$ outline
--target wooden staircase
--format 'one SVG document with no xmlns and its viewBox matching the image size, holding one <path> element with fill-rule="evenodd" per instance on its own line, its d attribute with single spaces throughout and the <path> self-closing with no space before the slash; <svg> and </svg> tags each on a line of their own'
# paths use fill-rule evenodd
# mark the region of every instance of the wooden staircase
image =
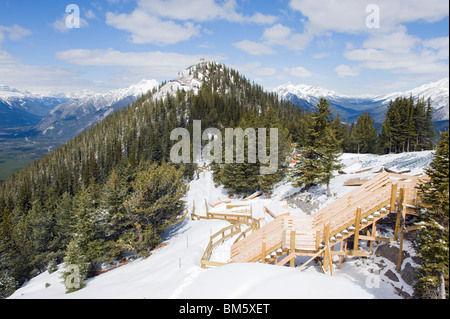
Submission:
<svg viewBox="0 0 450 319">
<path fill-rule="evenodd" d="M 369 256 L 368 252 L 360 250 L 358 246 L 359 240 L 380 241 L 389 241 L 398 240 L 399 233 L 403 239 L 404 223 L 406 214 L 415 212 L 418 202 L 415 186 L 428 176 L 416 177 L 387 173 L 383 173 L 368 181 L 351 192 L 311 216 L 302 217 L 292 216 L 280 216 L 270 223 L 235 243 L 231 248 L 231 262 L 236 263 L 255 262 L 272 263 L 285 266 L 289 261 L 292 267 L 297 256 L 308 256 L 312 257 L 301 266 L 304 267 L 313 260 L 321 256 L 324 272 L 328 269 L 332 272 L 332 266 L 333 255 L 344 257 L 349 255 L 358 256 Z M 395 230 L 395 235 L 393 239 L 376 237 L 376 222 L 390 214 L 397 214 Z M 353 236 L 353 250 L 347 250 L 347 240 Z M 361 231 L 370 227 L 372 231 L 362 236 Z M 340 250 L 334 250 L 334 245 L 341 243 Z M 282 260 L 278 260 L 283 256 L 285 256 Z"/>
</svg>

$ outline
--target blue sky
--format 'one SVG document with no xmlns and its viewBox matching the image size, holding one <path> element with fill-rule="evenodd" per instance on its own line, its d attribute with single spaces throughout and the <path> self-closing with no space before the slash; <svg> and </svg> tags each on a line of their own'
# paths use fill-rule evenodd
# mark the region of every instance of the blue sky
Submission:
<svg viewBox="0 0 450 319">
<path fill-rule="evenodd" d="M 107 0 L 100 1 L 74 0 L 64 1 L 0 0 L 0 83 L 21 89 L 33 91 L 39 90 L 76 91 L 84 89 L 101 92 L 134 84 L 142 79 L 171 80 L 182 70 L 204 58 L 221 62 L 238 70 L 252 80 L 269 89 L 288 82 L 317 85 L 346 94 L 381 94 L 410 89 L 448 76 L 449 58 L 449 5 L 447 0 L 279 0 L 272 1 L 236 0 Z M 80 10 L 80 28 L 68 29 L 66 23 L 66 6 L 74 3 Z"/>
</svg>

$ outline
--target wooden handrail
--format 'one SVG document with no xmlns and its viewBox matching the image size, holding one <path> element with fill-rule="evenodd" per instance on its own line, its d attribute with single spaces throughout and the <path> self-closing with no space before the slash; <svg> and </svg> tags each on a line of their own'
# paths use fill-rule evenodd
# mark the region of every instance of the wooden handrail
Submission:
<svg viewBox="0 0 450 319">
<path fill-rule="evenodd" d="M 355 212 L 357 208 L 361 208 L 360 220 L 363 220 L 391 203 L 391 184 L 397 184 L 396 195 L 401 188 L 408 188 L 408 197 L 406 203 L 417 203 L 417 193 L 415 187 L 423 177 L 410 176 L 388 173 L 383 173 L 368 181 L 361 186 L 337 200 L 313 215 L 305 217 L 287 216 L 280 216 L 270 223 L 234 244 L 231 249 L 231 256 L 233 261 L 256 260 L 261 255 L 262 241 L 266 242 L 266 252 L 271 253 L 268 249 L 271 243 L 275 248 L 276 244 L 272 239 L 277 239 L 278 244 L 280 237 L 282 242 L 289 240 L 289 230 L 296 228 L 296 250 L 309 249 L 318 250 L 317 243 L 325 243 L 324 225 L 329 224 L 329 236 L 333 237 L 355 224 Z M 346 239 L 354 233 L 341 237 Z M 361 230 L 369 225 L 361 225 Z"/>
</svg>

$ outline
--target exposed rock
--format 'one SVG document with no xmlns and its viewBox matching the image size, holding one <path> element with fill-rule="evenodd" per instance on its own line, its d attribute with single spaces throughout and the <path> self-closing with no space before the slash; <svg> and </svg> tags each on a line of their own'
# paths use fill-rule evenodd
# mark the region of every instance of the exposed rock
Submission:
<svg viewBox="0 0 450 319">
<path fill-rule="evenodd" d="M 407 262 L 401 272 L 401 276 L 403 280 L 407 283 L 412 286 L 417 281 L 417 277 L 416 270 L 409 262 Z"/>
<path fill-rule="evenodd" d="M 393 271 L 389 269 L 384 275 L 391 280 L 397 282 L 399 282 L 399 280 L 397 276 Z"/>
<path fill-rule="evenodd" d="M 381 257 L 385 258 L 395 264 L 397 264 L 398 260 L 399 252 L 399 248 L 395 246 L 390 246 L 389 244 L 385 244 L 377 247 L 375 254 L 377 257 Z M 411 256 L 405 251 L 403 251 L 402 257 L 402 261 L 403 260 L 407 258 Z"/>
</svg>

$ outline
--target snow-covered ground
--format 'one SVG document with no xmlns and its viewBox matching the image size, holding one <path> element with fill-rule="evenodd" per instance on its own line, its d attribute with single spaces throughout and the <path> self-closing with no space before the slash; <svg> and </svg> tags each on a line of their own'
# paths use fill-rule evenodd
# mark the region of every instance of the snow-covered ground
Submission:
<svg viewBox="0 0 450 319">
<path fill-rule="evenodd" d="M 388 277 L 388 272 L 395 273 L 395 264 L 383 257 L 372 256 L 368 259 L 349 257 L 340 269 L 335 269 L 333 277 L 322 274 L 319 268 L 313 264 L 302 271 L 295 268 L 261 264 L 234 264 L 208 269 L 201 269 L 200 260 L 212 234 L 229 225 L 229 222 L 214 220 L 193 221 L 189 218 L 167 230 L 164 240 L 167 245 L 157 250 L 149 258 L 137 260 L 93 278 L 86 282 L 86 286 L 82 290 L 66 295 L 61 274 L 63 267 L 59 264 L 59 270 L 51 274 L 47 272 L 41 274 L 26 283 L 9 298 L 16 299 L 48 298 L 57 299 L 144 299 L 249 299 L 254 298 L 277 299 L 345 298 L 360 299 L 401 298 L 395 288 L 411 294 L 412 288 L 400 278 L 391 281 Z M 331 186 L 333 197 L 327 199 L 325 189 L 321 187 L 311 190 L 310 196 L 321 208 L 355 188 L 343 186 L 345 180 L 355 177 L 371 177 L 382 167 L 394 170 L 411 170 L 411 174 L 421 174 L 434 157 L 432 151 L 403 154 L 379 156 L 373 155 L 343 154 L 342 160 L 346 174 L 337 175 L 333 180 Z M 185 198 L 190 212 L 195 199 L 196 214 L 205 214 L 204 200 L 213 203 L 226 199 L 229 194 L 222 188 L 214 188 L 211 173 L 205 172 L 190 184 L 190 190 Z M 299 191 L 286 182 L 278 184 L 271 199 L 257 198 L 251 203 L 264 202 L 285 205 L 287 197 Z M 213 258 L 227 259 L 232 241 L 228 240 L 213 250 Z M 406 241 L 405 248 L 409 255 L 403 262 L 413 264 L 414 252 L 410 244 Z M 300 208 L 288 207 L 292 214 L 306 214 Z M 295 264 L 300 264 L 305 261 L 299 257 Z M 364 172 L 353 174 L 364 169 Z"/>
</svg>

